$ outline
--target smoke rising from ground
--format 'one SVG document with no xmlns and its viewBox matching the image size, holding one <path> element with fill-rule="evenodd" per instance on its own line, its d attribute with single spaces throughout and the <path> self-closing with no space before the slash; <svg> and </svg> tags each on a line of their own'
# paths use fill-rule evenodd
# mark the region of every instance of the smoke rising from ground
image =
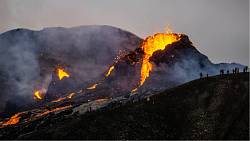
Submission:
<svg viewBox="0 0 250 141">
<path fill-rule="evenodd" d="M 39 64 L 37 60 L 37 57 L 35 53 L 35 46 L 29 35 L 24 33 L 14 36 L 10 33 L 5 33 L 8 35 L 1 35 L 0 44 L 1 49 L 0 50 L 1 57 L 0 64 L 0 68 L 3 73 L 7 76 L 7 81 L 1 82 L 4 86 L 3 91 L 1 91 L 1 105 L 0 110 L 3 110 L 4 106 L 4 102 L 9 100 L 13 100 L 19 104 L 32 99 L 32 97 L 30 94 L 34 88 L 34 82 L 38 81 L 41 79 L 39 75 Z M 23 99 L 18 100 L 21 96 Z M 4 75 L 0 77 L 5 77 Z M 6 37 L 8 38 L 3 38 Z"/>
</svg>

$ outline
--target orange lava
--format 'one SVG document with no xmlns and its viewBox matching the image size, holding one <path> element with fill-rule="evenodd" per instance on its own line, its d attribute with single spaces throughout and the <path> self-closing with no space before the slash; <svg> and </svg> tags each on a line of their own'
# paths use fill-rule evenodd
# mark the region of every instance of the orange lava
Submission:
<svg viewBox="0 0 250 141">
<path fill-rule="evenodd" d="M 70 93 L 70 94 L 64 97 L 59 98 L 50 102 L 55 103 L 66 100 L 66 99 L 70 99 L 76 94 L 74 93 Z"/>
<path fill-rule="evenodd" d="M 152 36 L 147 37 L 143 42 L 141 47 L 144 52 L 143 60 L 142 62 L 141 73 L 140 86 L 143 85 L 147 77 L 149 77 L 149 75 L 152 70 L 152 65 L 149 60 L 149 59 L 153 54 L 155 51 L 160 50 L 164 50 L 167 45 L 172 44 L 172 43 L 177 41 L 180 40 L 180 36 L 179 34 L 167 33 L 158 33 Z"/>
<path fill-rule="evenodd" d="M 105 77 L 108 77 L 114 69 L 114 66 L 111 66 L 108 71 L 105 75 Z"/>
<path fill-rule="evenodd" d="M 42 100 L 42 98 L 41 94 L 39 90 L 36 90 L 34 93 L 34 99 L 37 100 Z"/>
<path fill-rule="evenodd" d="M 44 112 L 37 115 L 34 116 L 36 117 L 40 117 L 48 114 L 54 112 L 66 109 L 72 107 L 72 105 L 67 105 L 69 106 L 60 107 L 50 110 Z"/>
<path fill-rule="evenodd" d="M 58 68 L 57 71 L 58 76 L 59 80 L 61 80 L 65 77 L 68 77 L 66 78 L 70 77 L 69 73 L 68 73 L 64 70 L 60 68 Z"/>
<path fill-rule="evenodd" d="M 135 93 L 138 89 L 139 88 L 135 88 L 131 90 L 131 93 Z"/>
<path fill-rule="evenodd" d="M 4 124 L 0 125 L 0 128 L 2 128 L 9 125 L 13 125 L 19 123 L 21 116 L 19 116 L 23 113 L 21 112 L 19 113 L 17 113 L 11 117 L 8 121 L 2 123 Z"/>
<path fill-rule="evenodd" d="M 75 94 L 76 93 L 71 93 L 66 97 L 69 99 L 71 99 Z"/>
<path fill-rule="evenodd" d="M 59 98 L 50 102 L 54 103 L 59 102 L 65 100 L 66 98 L 67 97 L 62 97 L 60 98 Z"/>
<path fill-rule="evenodd" d="M 95 89 L 98 84 L 96 83 L 91 86 L 87 88 L 88 90 Z"/>
</svg>

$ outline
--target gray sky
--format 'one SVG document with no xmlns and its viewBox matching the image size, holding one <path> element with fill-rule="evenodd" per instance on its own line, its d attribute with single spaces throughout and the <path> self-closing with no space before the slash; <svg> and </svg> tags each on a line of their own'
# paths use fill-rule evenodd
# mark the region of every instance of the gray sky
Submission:
<svg viewBox="0 0 250 141">
<path fill-rule="evenodd" d="M 132 32 L 143 38 L 144 38 L 157 32 L 164 32 L 164 27 L 169 23 L 175 32 L 188 34 L 197 49 L 209 57 L 214 63 L 225 62 L 235 62 L 245 64 L 249 64 L 249 0 L 0 0 L 0 33 L 13 29 L 18 28 L 41 29 L 45 27 L 52 27 L 56 26 L 69 27 L 83 25 L 102 25 L 102 24 L 115 26 Z"/>
</svg>

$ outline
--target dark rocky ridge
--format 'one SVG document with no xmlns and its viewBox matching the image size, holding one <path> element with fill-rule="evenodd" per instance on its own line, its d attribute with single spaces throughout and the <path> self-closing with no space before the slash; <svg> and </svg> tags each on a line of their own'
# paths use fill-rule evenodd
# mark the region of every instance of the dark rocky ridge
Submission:
<svg viewBox="0 0 250 141">
<path fill-rule="evenodd" d="M 249 73 L 241 73 L 239 74 L 234 74 L 210 77 L 196 80 L 151 96 L 149 102 L 146 98 L 134 103 L 128 103 L 121 107 L 108 109 L 100 110 L 85 114 L 80 116 L 76 114 L 69 116 L 70 110 L 57 114 L 52 114 L 39 121 L 32 123 L 28 126 L 9 127 L 4 129 L 0 129 L 1 139 L 224 139 L 249 139 Z"/>
</svg>

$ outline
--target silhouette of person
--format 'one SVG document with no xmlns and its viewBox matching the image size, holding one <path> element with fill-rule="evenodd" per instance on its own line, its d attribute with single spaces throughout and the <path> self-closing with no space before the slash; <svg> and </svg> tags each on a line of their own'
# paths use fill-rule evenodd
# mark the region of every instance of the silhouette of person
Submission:
<svg viewBox="0 0 250 141">
<path fill-rule="evenodd" d="M 248 67 L 247 66 L 243 68 L 243 72 L 248 72 Z"/>
<path fill-rule="evenodd" d="M 222 68 L 220 71 L 220 75 L 223 75 L 224 74 L 224 70 Z"/>
<path fill-rule="evenodd" d="M 237 71 L 235 72 L 239 73 L 239 68 L 236 68 Z"/>
<path fill-rule="evenodd" d="M 91 106 L 88 108 L 88 112 L 91 112 L 92 109 Z"/>
<path fill-rule="evenodd" d="M 234 74 L 236 74 L 237 68 L 234 68 Z"/>
<path fill-rule="evenodd" d="M 200 78 L 204 77 L 203 76 L 202 71 L 200 74 Z"/>
</svg>

